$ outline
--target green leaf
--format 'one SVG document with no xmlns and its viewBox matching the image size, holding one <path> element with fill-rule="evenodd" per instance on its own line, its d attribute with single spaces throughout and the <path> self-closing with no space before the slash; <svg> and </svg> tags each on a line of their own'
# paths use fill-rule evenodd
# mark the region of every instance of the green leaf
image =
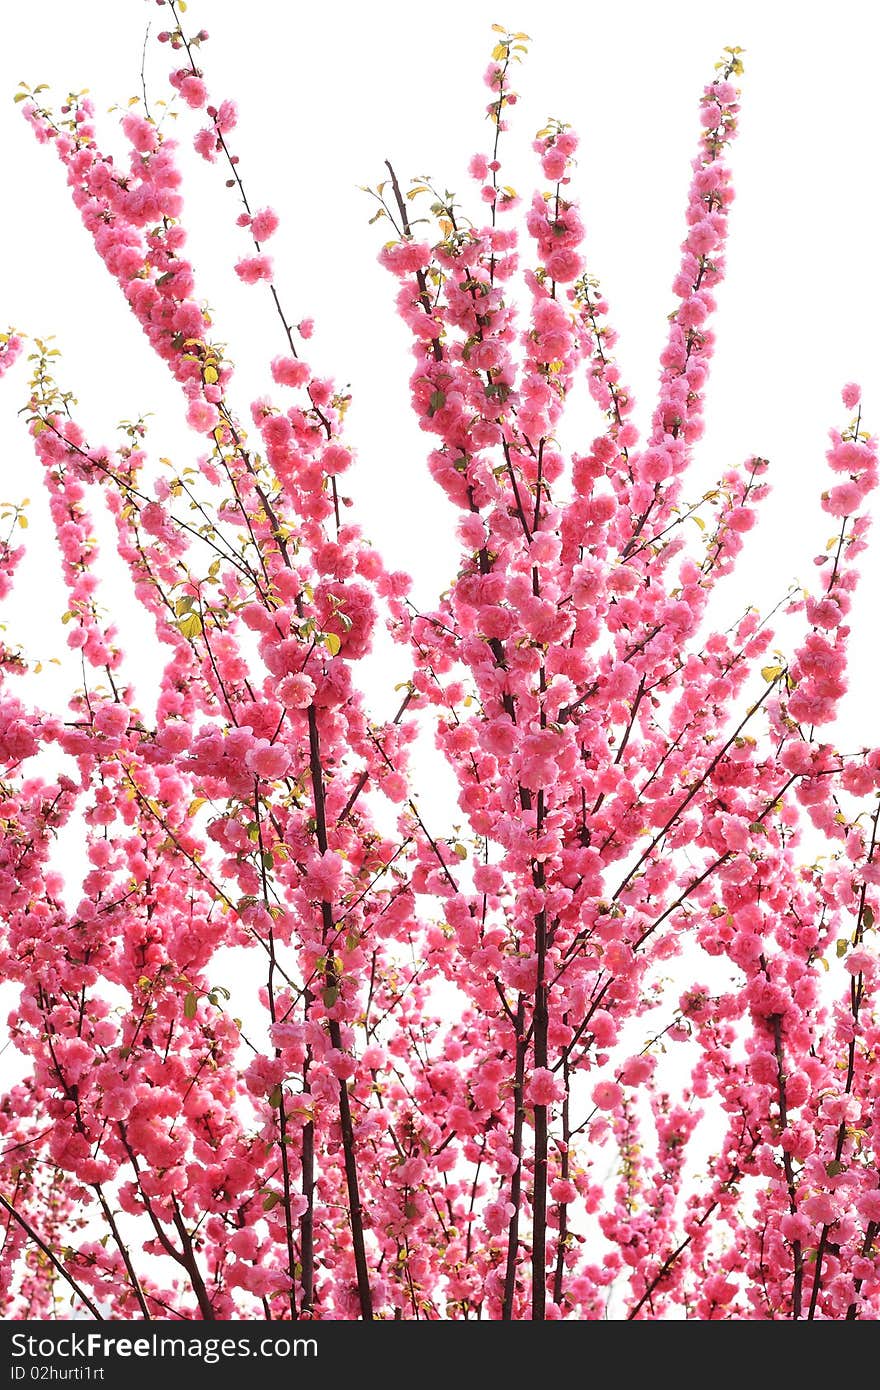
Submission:
<svg viewBox="0 0 880 1390">
<path fill-rule="evenodd" d="M 761 668 L 761 676 L 765 681 L 772 682 L 778 679 L 783 673 L 785 668 L 781 665 L 768 665 Z"/>
<path fill-rule="evenodd" d="M 836 941 L 836 954 L 838 959 L 842 958 L 847 952 L 849 945 L 849 940 L 841 938 Z"/>
<path fill-rule="evenodd" d="M 845 1165 L 838 1160 L 833 1160 L 825 1163 L 825 1169 L 827 1176 L 832 1177 L 837 1176 L 845 1171 Z"/>
<path fill-rule="evenodd" d="M 445 393 L 439 389 L 432 392 L 429 403 L 429 412 L 431 415 L 440 409 L 445 405 L 446 401 Z"/>
<path fill-rule="evenodd" d="M 198 1007 L 198 996 L 196 992 L 191 991 L 187 993 L 184 1004 L 184 1012 L 185 1018 L 191 1021 L 195 1019 Z"/>
<path fill-rule="evenodd" d="M 862 919 L 863 925 L 869 929 L 873 927 L 875 919 L 873 910 L 870 905 L 865 905 L 862 914 Z"/>
<path fill-rule="evenodd" d="M 266 1212 L 271 1211 L 274 1207 L 278 1205 L 281 1200 L 280 1194 L 271 1191 L 264 1196 L 262 1204 L 262 1209 Z"/>
<path fill-rule="evenodd" d="M 324 1005 L 328 1009 L 333 1007 L 337 1002 L 339 995 L 339 987 L 335 985 L 324 988 L 322 993 L 322 997 Z"/>
<path fill-rule="evenodd" d="M 187 614 L 181 618 L 177 625 L 180 632 L 186 639 L 191 639 L 202 633 L 202 622 L 199 614 L 193 612 Z"/>
<path fill-rule="evenodd" d="M 273 1108 L 280 1108 L 283 1098 L 283 1092 L 281 1084 L 276 1084 L 269 1096 L 268 1104 Z"/>
</svg>

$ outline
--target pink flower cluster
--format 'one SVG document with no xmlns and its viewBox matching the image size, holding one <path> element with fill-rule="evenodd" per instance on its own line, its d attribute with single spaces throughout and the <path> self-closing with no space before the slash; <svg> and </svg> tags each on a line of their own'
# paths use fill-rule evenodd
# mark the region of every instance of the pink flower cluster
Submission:
<svg viewBox="0 0 880 1390">
<path fill-rule="evenodd" d="M 519 34 L 499 39 L 487 77 L 495 142 L 469 166 L 482 191 L 476 221 L 448 217 L 417 241 L 400 198 L 396 239 L 382 252 L 412 344 L 411 396 L 433 477 L 456 512 L 459 564 L 446 592 L 424 612 L 362 534 L 338 488 L 355 455 L 342 427 L 347 398 L 299 356 L 265 242 L 278 228 L 272 209 L 253 210 L 230 142 L 234 105 L 215 105 L 173 0 L 174 90 L 207 120 L 195 148 L 225 165 L 254 248 L 234 263 L 244 282 L 270 281 L 282 328 L 246 422 L 232 405 L 233 370 L 196 289 L 174 145 L 147 115 L 125 113 L 126 161 L 103 154 L 86 97 L 53 116 L 32 99 L 23 108 L 40 142 L 53 144 L 93 245 L 181 392 L 186 431 L 175 461 L 151 459 L 138 423 L 115 448 L 89 443 L 42 347 L 27 419 L 59 556 L 74 692 L 63 715 L 16 697 L 9 686 L 25 659 L 0 649 L 0 968 L 19 994 L 8 1027 L 26 1073 L 0 1106 L 3 1304 L 11 1317 L 50 1317 L 61 1272 L 79 1307 L 123 1318 L 443 1319 L 756 1318 L 876 1318 L 880 1306 L 877 1047 L 880 751 L 840 752 L 831 735 L 845 687 L 849 619 L 877 468 L 877 441 L 862 430 L 859 388 L 843 388 L 853 420 L 831 439 L 825 508 L 840 529 L 820 563 L 821 589 L 789 604 L 797 632 L 785 657 L 756 609 L 720 629 L 710 607 L 716 585 L 734 569 L 767 488 L 767 460 L 753 456 L 692 503 L 684 492 L 702 424 L 732 187 L 726 155 L 737 124 L 736 49 L 706 89 L 656 404 L 641 441 L 574 194 L 576 136 L 556 121 L 535 139 L 540 188 L 524 206 L 499 178 Z M 108 511 L 118 555 L 155 633 L 156 701 L 138 695 L 100 575 L 97 506 Z M 384 619 L 410 666 L 393 718 L 367 710 L 360 671 Z M 411 784 L 412 747 L 427 726 L 455 781 L 455 825 L 437 826 Z M 579 451 L 563 447 L 565 412 L 582 377 L 605 420 Z M 83 847 L 65 882 L 53 846 L 68 827 Z M 7 538 L 0 550 L 0 589 L 10 588 L 22 552 Z M 22 346 L 12 334 L 0 340 L 0 376 Z M 802 835 L 808 823 L 826 846 L 817 858 Z"/>
</svg>

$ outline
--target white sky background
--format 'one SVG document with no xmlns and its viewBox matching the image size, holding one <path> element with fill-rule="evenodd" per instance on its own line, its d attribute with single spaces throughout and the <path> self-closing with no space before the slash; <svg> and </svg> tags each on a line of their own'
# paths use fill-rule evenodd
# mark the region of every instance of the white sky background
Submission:
<svg viewBox="0 0 880 1390">
<path fill-rule="evenodd" d="M 411 420 L 408 395 L 409 337 L 394 313 L 395 281 L 375 261 L 388 224 L 367 225 L 374 206 L 358 185 L 378 182 L 390 156 L 402 181 L 428 173 L 480 218 L 483 208 L 465 166 L 491 142 L 483 80 L 495 21 L 531 34 L 530 53 L 515 82 L 521 96 L 502 147 L 503 175 L 528 200 L 536 167 L 530 140 L 549 114 L 572 122 L 582 140 L 572 193 L 582 200 L 589 270 L 599 276 L 620 336 L 617 355 L 645 423 L 650 413 L 682 235 L 690 164 L 698 146 L 698 98 L 725 43 L 745 48 L 741 129 L 732 151 L 737 197 L 731 216 L 727 279 L 719 291 L 718 340 L 694 497 L 725 468 L 756 452 L 770 458 L 774 490 L 723 599 L 725 621 L 749 601 L 769 609 L 794 578 L 814 583 L 813 559 L 835 527 L 819 508 L 827 427 L 847 423 L 838 392 L 851 378 L 863 382 L 865 426 L 880 426 L 878 212 L 876 60 L 880 10 L 866 0 L 846 0 L 833 6 L 683 0 L 549 6 L 534 0 L 470 0 L 437 8 L 403 3 L 284 5 L 272 0 L 189 0 L 187 28 L 211 31 L 202 55 L 213 100 L 234 96 L 241 113 L 233 144 L 253 207 L 274 205 L 283 223 L 268 246 L 288 318 L 315 317 L 316 332 L 304 353 L 316 369 L 350 385 L 355 399 L 346 423 L 360 461 L 345 481 L 358 519 L 389 561 L 415 575 L 415 601 L 428 607 L 455 571 L 450 508 L 423 466 L 432 441 Z M 122 149 L 111 106 L 138 94 L 146 24 L 152 25 L 146 72 L 150 102 L 169 95 L 165 74 L 181 58 L 154 42 L 170 11 L 139 0 L 38 0 L 0 17 L 0 125 L 7 196 L 0 228 L 0 325 L 57 338 L 62 386 L 74 390 L 91 443 L 117 442 L 116 422 L 152 410 L 148 449 L 193 463 L 202 443 L 184 424 L 181 394 L 149 347 L 80 224 L 52 147 L 38 147 L 11 98 L 19 80 L 49 83 L 60 101 L 70 89 L 90 88 L 108 147 Z M 199 116 L 185 108 L 175 126 L 186 174 L 186 222 L 199 285 L 240 373 L 233 400 L 244 416 L 251 398 L 271 388 L 267 363 L 284 345 L 265 287 L 240 285 L 231 264 L 250 248 L 223 165 L 207 166 L 190 151 Z M 8 615 L 10 640 L 25 637 L 35 658 L 65 653 L 61 593 L 37 474 L 17 410 L 27 396 L 21 366 L 0 387 L 0 499 L 30 498 L 29 558 Z M 879 554 L 864 558 L 865 585 L 854 618 L 846 743 L 871 742 L 877 664 L 871 599 L 880 575 Z M 389 715 L 397 705 L 391 686 L 407 674 L 399 652 L 392 673 L 380 670 L 374 714 Z M 150 634 L 134 611 L 122 623 L 136 649 Z M 593 426 L 585 420 L 582 438 L 569 431 L 566 441 L 586 448 Z"/>
</svg>

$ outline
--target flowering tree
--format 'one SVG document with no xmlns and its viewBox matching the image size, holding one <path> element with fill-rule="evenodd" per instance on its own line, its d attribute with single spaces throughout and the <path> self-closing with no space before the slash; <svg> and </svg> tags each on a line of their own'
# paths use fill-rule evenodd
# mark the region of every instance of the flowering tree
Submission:
<svg viewBox="0 0 880 1390">
<path fill-rule="evenodd" d="M 9 1028 L 28 1071 L 0 1106 L 3 1303 L 8 1317 L 49 1317 L 64 1299 L 95 1317 L 324 1319 L 875 1318 L 880 1307 L 875 913 L 880 752 L 841 753 L 826 735 L 845 689 L 847 621 L 877 468 L 875 441 L 862 431 L 858 388 L 847 385 L 820 506 L 835 519 L 818 591 L 790 593 L 791 654 L 774 653 L 770 615 L 753 610 L 719 632 L 709 602 L 734 565 L 766 490 L 767 460 L 752 457 L 692 502 L 683 493 L 701 422 L 732 187 L 725 152 L 736 131 L 740 50 L 727 49 L 700 102 L 701 128 L 655 412 L 641 442 L 571 186 L 577 137 L 555 120 L 534 141 L 541 184 L 522 216 L 501 164 L 513 74 L 527 37 L 499 30 L 488 72 L 490 149 L 471 160 L 479 216 L 421 181 L 403 191 L 393 168 L 372 193 L 393 236 L 381 252 L 413 343 L 412 406 L 430 442 L 429 472 L 458 511 L 459 570 L 432 612 L 419 612 L 361 531 L 340 482 L 351 462 L 343 394 L 303 359 L 311 323 L 291 324 L 267 250 L 278 216 L 252 204 L 234 150 L 235 104 L 211 101 L 183 3 L 166 0 L 175 92 L 201 122 L 194 145 L 231 185 L 251 246 L 235 270 L 272 297 L 280 325 L 270 382 L 245 419 L 236 406 L 233 366 L 196 291 L 173 142 L 144 106 L 122 116 L 126 161 L 104 154 L 86 95 L 50 112 L 39 89 L 18 94 L 38 141 L 55 149 L 96 250 L 183 393 L 200 454 L 150 460 L 141 420 L 112 448 L 86 439 L 45 342 L 32 341 L 28 427 L 47 490 L 67 595 L 68 645 L 81 661 L 81 682 L 62 713 L 27 706 L 13 691 L 27 657 L 3 646 L 0 697 L 2 966 L 21 991 Z M 135 597 L 152 619 L 162 685 L 148 710 L 101 596 L 93 513 L 108 512 Z M 381 616 L 412 661 L 394 717 L 368 713 L 357 674 Z M 435 738 L 457 781 L 460 826 L 428 824 L 414 784 L 422 735 Z M 574 384 L 585 377 L 604 424 L 582 451 L 564 452 L 556 436 Z M 221 957 L 252 990 L 239 1019 L 215 976 Z M 9 504 L 1 592 L 14 582 L 21 506 Z M 56 836 L 78 826 L 86 863 L 58 865 Z M 0 374 L 12 367 L 24 344 L 10 333 L 0 348 Z"/>
</svg>

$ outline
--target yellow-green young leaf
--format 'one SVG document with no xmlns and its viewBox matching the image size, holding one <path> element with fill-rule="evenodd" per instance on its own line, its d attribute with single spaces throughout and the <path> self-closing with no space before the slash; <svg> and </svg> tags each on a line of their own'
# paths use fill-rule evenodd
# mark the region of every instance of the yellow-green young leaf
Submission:
<svg viewBox="0 0 880 1390">
<path fill-rule="evenodd" d="M 454 854 L 462 861 L 467 859 L 468 852 L 464 845 L 457 843 L 453 845 Z"/>
<path fill-rule="evenodd" d="M 198 1007 L 198 996 L 193 990 L 187 993 L 184 1004 L 184 1012 L 185 1018 L 191 1021 L 195 1019 Z"/>
<path fill-rule="evenodd" d="M 219 379 L 219 375 L 215 367 L 210 365 L 205 367 L 203 377 L 206 384 L 216 384 Z"/>
<path fill-rule="evenodd" d="M 191 612 L 182 617 L 177 625 L 182 635 L 187 639 L 191 639 L 199 635 L 202 631 L 202 624 L 200 616 L 196 613 Z"/>
<path fill-rule="evenodd" d="M 340 638 L 336 633 L 329 632 L 324 634 L 323 643 L 332 656 L 336 656 L 340 652 L 341 642 Z"/>
<path fill-rule="evenodd" d="M 205 798 L 195 797 L 189 805 L 187 814 L 190 817 L 194 816 L 205 803 Z"/>
<path fill-rule="evenodd" d="M 769 682 L 774 681 L 783 674 L 785 668 L 781 665 L 768 665 L 761 668 L 761 675 L 763 679 Z"/>
<path fill-rule="evenodd" d="M 272 1210 L 281 1201 L 280 1194 L 272 1192 L 265 1195 L 263 1199 L 262 1206 L 263 1210 L 267 1212 Z"/>
<path fill-rule="evenodd" d="M 30 94 L 26 92 L 19 92 L 14 95 L 13 99 L 14 103 L 19 103 L 25 100 Z"/>
<path fill-rule="evenodd" d="M 847 952 L 849 945 L 848 940 L 842 938 L 837 940 L 836 945 L 836 954 L 838 958 L 842 958 Z"/>
</svg>

